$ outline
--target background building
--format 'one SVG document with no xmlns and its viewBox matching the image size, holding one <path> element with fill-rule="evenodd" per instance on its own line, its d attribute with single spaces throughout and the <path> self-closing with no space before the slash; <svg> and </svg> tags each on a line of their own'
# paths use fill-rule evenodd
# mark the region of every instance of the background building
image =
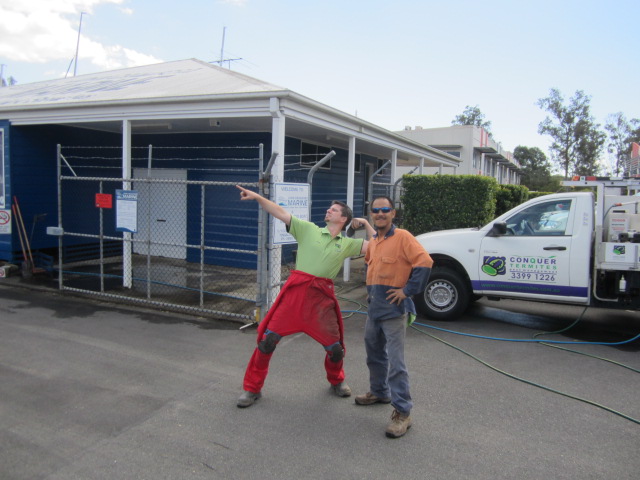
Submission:
<svg viewBox="0 0 640 480">
<path fill-rule="evenodd" d="M 423 174 L 458 174 L 493 176 L 500 184 L 520 184 L 519 164 L 513 157 L 512 153 L 505 150 L 482 127 L 466 125 L 437 128 L 407 127 L 403 130 L 396 133 L 410 139 L 445 152 L 460 159 L 459 167 L 423 167 Z M 400 175 L 410 172 L 412 168 L 399 168 L 396 174 Z"/>
</svg>

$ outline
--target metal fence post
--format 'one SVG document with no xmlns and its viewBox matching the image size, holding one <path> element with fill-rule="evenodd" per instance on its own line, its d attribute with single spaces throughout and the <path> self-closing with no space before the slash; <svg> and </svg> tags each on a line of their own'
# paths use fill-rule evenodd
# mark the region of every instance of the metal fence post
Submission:
<svg viewBox="0 0 640 480">
<path fill-rule="evenodd" d="M 258 207 L 257 249 L 257 290 L 256 307 L 254 317 L 254 322 L 260 322 L 264 316 L 265 300 L 265 271 L 264 273 L 266 251 L 265 240 L 263 231 L 264 213 L 260 207 Z M 264 157 L 264 144 L 259 144 L 259 162 L 258 166 L 259 170 L 259 194 L 264 195 L 263 179 Z"/>
<path fill-rule="evenodd" d="M 104 229 L 104 220 L 103 209 L 99 207 L 99 252 L 100 274 L 100 291 L 104 293 Z M 103 195 L 103 181 L 99 181 L 99 193 Z"/>
<path fill-rule="evenodd" d="M 264 317 L 270 305 L 269 293 L 268 264 L 268 251 L 267 246 L 269 235 L 269 220 L 267 214 L 259 207 L 258 218 L 258 244 L 259 287 L 256 317 L 257 321 L 261 321 Z M 260 177 L 259 186 L 259 193 L 266 198 L 270 198 L 270 190 L 271 170 L 278 155 L 278 152 L 273 152 L 266 168 L 262 170 L 264 155 L 261 147 Z"/>
<path fill-rule="evenodd" d="M 200 306 L 204 306 L 204 275 L 205 253 L 205 228 L 206 224 L 205 219 L 206 192 L 205 185 L 201 185 L 201 197 L 200 201 L 201 205 L 200 214 L 200 233 L 201 231 L 200 240 L 200 293 L 199 291 L 200 299 Z"/>
<path fill-rule="evenodd" d="M 58 199 L 58 228 L 62 229 L 62 152 L 62 148 L 61 144 L 57 144 L 57 181 L 58 193 L 57 191 Z M 61 291 L 63 288 L 63 235 L 59 235 L 58 240 L 58 286 Z"/>
<path fill-rule="evenodd" d="M 150 205 L 151 201 L 149 203 L 146 214 L 147 222 L 147 235 L 146 266 L 147 264 L 146 273 L 146 295 L 149 300 L 151 297 L 151 223 L 151 209 Z M 147 173 L 147 180 L 151 179 L 151 174 L 153 150 L 152 146 L 150 143 L 148 146 Z M 150 198 L 151 187 L 152 189 L 151 183 L 148 182 L 143 185 L 145 185 L 146 195 Z"/>
</svg>

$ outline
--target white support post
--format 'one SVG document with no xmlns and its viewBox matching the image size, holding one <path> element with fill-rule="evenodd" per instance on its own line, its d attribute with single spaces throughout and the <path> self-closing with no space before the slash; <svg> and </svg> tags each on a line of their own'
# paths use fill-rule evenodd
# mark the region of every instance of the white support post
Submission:
<svg viewBox="0 0 640 480">
<path fill-rule="evenodd" d="M 131 142 L 131 122 L 128 120 L 123 120 L 122 131 L 122 172 L 123 184 L 122 188 L 125 190 L 130 190 L 132 185 L 131 180 L 132 175 Z M 123 232 L 123 286 L 126 288 L 131 288 L 133 275 L 132 268 L 132 234 L 129 232 Z"/>
<path fill-rule="evenodd" d="M 347 203 L 352 210 L 354 205 L 354 187 L 355 173 L 356 137 L 350 137 L 349 140 L 347 182 Z M 343 265 L 343 280 L 347 283 L 350 279 L 350 258 L 346 258 Z"/>
<path fill-rule="evenodd" d="M 271 183 L 284 181 L 285 137 L 285 117 L 280 110 L 278 98 L 270 98 L 270 112 L 272 116 L 272 152 L 278 152 L 278 156 L 275 161 L 271 173 Z M 270 307 L 280 290 L 281 274 L 281 265 L 282 249 L 280 245 L 274 245 L 270 243 L 269 270 L 270 274 L 269 276 L 271 288 L 268 289 L 268 294 L 267 305 Z M 274 231 L 272 225 L 274 220 L 272 216 L 270 219 L 270 232 Z"/>
<path fill-rule="evenodd" d="M 421 175 L 425 174 L 424 173 L 424 157 L 421 157 L 420 160 L 418 173 Z"/>
</svg>

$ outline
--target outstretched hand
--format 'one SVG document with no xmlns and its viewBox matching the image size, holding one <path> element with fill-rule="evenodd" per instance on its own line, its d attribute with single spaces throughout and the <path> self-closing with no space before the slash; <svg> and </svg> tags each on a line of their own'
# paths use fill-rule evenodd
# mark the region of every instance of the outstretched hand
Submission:
<svg viewBox="0 0 640 480">
<path fill-rule="evenodd" d="M 244 188 L 238 185 L 235 186 L 240 190 L 240 200 L 255 200 L 258 195 L 257 193 L 250 190 Z"/>
</svg>

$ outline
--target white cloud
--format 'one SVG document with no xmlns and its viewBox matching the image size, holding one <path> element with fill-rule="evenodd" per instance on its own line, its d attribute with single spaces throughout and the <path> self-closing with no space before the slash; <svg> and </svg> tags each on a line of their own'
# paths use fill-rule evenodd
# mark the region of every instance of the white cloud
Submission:
<svg viewBox="0 0 640 480">
<path fill-rule="evenodd" d="M 108 70 L 157 63 L 162 61 L 152 56 L 144 54 L 124 47 L 120 45 L 104 45 L 87 38 L 82 38 L 79 56 L 80 60 L 87 59 L 96 66 Z"/>
<path fill-rule="evenodd" d="M 81 11 L 90 14 L 99 4 L 121 4 L 124 0 L 0 0 L 0 56 L 6 60 L 33 63 L 43 63 L 60 60 L 70 60 L 74 57 L 76 49 L 78 23 Z M 98 68 L 107 69 L 126 67 L 159 62 L 155 57 L 116 45 L 105 45 L 81 34 L 79 60 L 87 60 Z M 131 14 L 131 9 L 122 9 L 124 14 Z"/>
</svg>

